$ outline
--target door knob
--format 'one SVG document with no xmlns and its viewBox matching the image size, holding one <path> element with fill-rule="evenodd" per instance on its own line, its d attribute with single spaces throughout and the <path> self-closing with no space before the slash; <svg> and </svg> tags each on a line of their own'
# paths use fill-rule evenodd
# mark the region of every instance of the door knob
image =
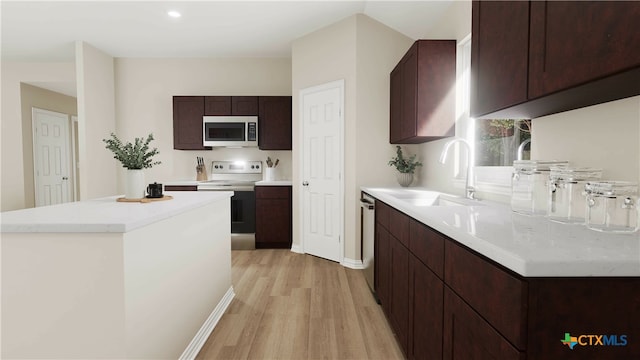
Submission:
<svg viewBox="0 0 640 360">
<path fill-rule="evenodd" d="M 309 184 L 309 182 L 307 181 L 303 181 L 302 184 L 304 186 L 308 186 Z"/>
<path fill-rule="evenodd" d="M 62 180 L 68 180 L 68 177 L 64 176 L 63 178 L 62 176 Z"/>
</svg>

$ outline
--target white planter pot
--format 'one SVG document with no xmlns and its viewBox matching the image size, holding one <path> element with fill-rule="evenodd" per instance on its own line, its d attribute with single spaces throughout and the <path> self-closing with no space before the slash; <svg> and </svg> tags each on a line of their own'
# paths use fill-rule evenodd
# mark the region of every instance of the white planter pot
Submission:
<svg viewBox="0 0 640 360">
<path fill-rule="evenodd" d="M 145 183 L 144 170 L 140 169 L 128 169 L 126 172 L 125 195 L 125 198 L 130 199 L 140 199 L 145 197 L 145 193 L 146 189 Z"/>
<path fill-rule="evenodd" d="M 397 172 L 396 176 L 397 178 L 398 183 L 403 187 L 407 187 L 412 183 L 413 179 L 413 174 L 411 173 L 403 173 Z"/>
</svg>

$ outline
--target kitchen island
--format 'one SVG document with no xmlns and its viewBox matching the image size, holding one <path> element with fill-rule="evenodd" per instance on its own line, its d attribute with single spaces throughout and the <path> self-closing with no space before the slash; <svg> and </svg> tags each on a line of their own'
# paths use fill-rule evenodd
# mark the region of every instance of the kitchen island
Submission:
<svg viewBox="0 0 640 360">
<path fill-rule="evenodd" d="M 2 358 L 193 358 L 234 296 L 231 280 L 230 227 L 230 199 L 234 192 L 166 192 L 174 199 L 147 203 L 132 203 L 118 202 L 112 197 L 2 213 Z"/>
</svg>

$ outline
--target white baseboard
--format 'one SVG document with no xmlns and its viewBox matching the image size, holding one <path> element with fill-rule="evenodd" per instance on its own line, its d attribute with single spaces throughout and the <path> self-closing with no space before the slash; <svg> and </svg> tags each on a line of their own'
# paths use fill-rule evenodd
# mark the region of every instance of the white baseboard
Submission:
<svg viewBox="0 0 640 360">
<path fill-rule="evenodd" d="M 233 287 L 230 287 L 221 300 L 204 323 L 182 354 L 180 355 L 179 360 L 193 360 L 195 358 L 228 307 L 231 303 L 235 295 Z"/>
<path fill-rule="evenodd" d="M 303 254 L 304 254 L 304 252 L 302 248 L 299 244 L 292 244 L 291 251 L 296 253 Z"/>
<path fill-rule="evenodd" d="M 342 262 L 341 260 L 341 265 L 348 268 L 359 270 L 364 269 L 363 261 L 359 260 L 351 259 L 347 258 L 343 258 Z"/>
</svg>

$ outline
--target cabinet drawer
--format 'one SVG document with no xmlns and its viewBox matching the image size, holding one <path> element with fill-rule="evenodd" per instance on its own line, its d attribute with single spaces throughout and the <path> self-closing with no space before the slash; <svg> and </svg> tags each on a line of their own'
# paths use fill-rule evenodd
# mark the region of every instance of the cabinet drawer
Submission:
<svg viewBox="0 0 640 360">
<path fill-rule="evenodd" d="M 444 268 L 444 237 L 435 231 L 423 224 L 411 218 L 410 225 L 409 248 L 414 255 L 441 279 L 443 278 Z"/>
<path fill-rule="evenodd" d="M 405 247 L 409 248 L 409 227 L 410 217 L 401 212 L 391 208 L 389 214 L 389 228 L 390 234 L 401 242 Z"/>
<path fill-rule="evenodd" d="M 164 187 L 164 191 L 197 191 L 197 186 L 195 185 L 165 185 Z"/>
<path fill-rule="evenodd" d="M 290 186 L 255 186 L 255 194 L 257 199 L 288 199 L 290 196 Z"/>
<path fill-rule="evenodd" d="M 452 289 L 491 324 L 500 333 L 520 350 L 526 350 L 526 320 L 528 288 L 527 283 L 514 276 L 488 260 L 457 244 L 451 240 L 446 240 L 445 245 L 445 282 Z"/>
</svg>

